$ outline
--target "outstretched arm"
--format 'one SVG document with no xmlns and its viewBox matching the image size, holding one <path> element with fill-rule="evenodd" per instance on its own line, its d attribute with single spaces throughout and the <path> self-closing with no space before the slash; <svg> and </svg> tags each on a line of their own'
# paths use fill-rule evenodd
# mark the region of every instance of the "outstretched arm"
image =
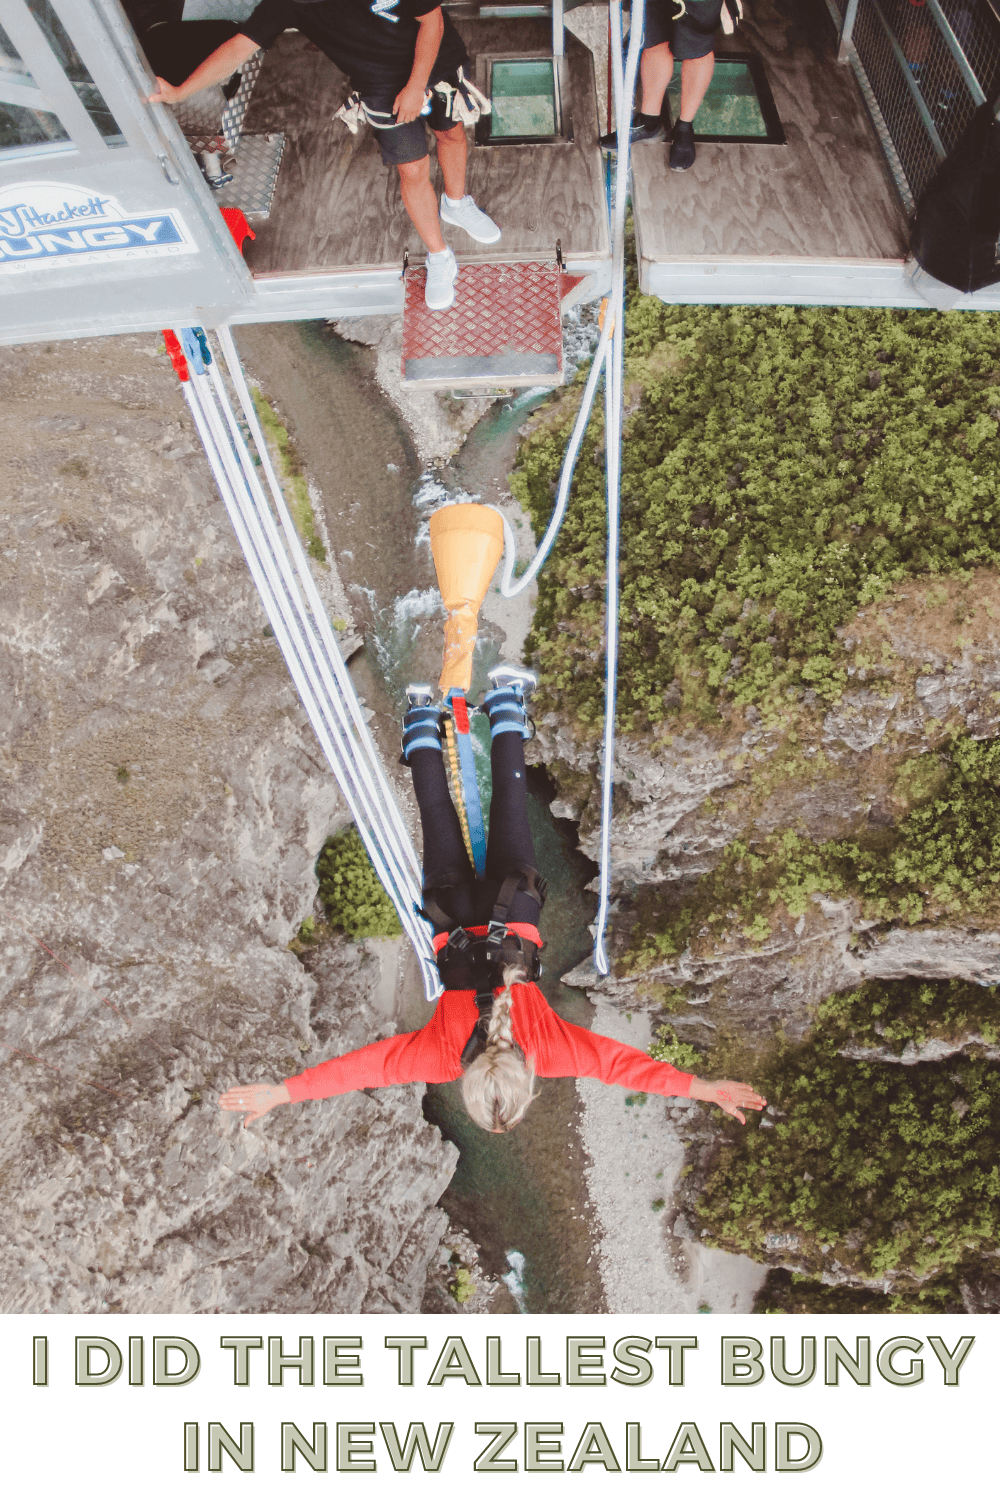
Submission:
<svg viewBox="0 0 1000 1500">
<path fill-rule="evenodd" d="M 246 35 L 239 33 L 212 52 L 191 74 L 182 84 L 175 86 L 158 76 L 156 92 L 148 97 L 148 102 L 155 104 L 176 104 L 205 88 L 213 84 L 225 82 L 241 65 L 259 49 L 259 44 Z"/>
<path fill-rule="evenodd" d="M 653 1059 L 646 1052 L 564 1021 L 546 1007 L 528 1046 L 539 1076 L 594 1076 L 607 1083 L 668 1096 L 688 1097 L 714 1103 L 745 1125 L 744 1109 L 761 1110 L 767 1102 L 747 1084 L 733 1081 L 709 1082 Z"/>
<path fill-rule="evenodd" d="M 234 1087 L 222 1095 L 219 1102 L 221 1108 L 234 1111 L 248 1110 L 244 1125 L 261 1117 L 279 1104 L 325 1098 L 359 1090 L 415 1081 L 442 1082 L 454 1079 L 460 1072 L 457 1046 L 443 1044 L 436 1015 L 420 1032 L 399 1034 L 327 1061 L 279 1084 L 255 1083 Z M 475 1019 L 475 1005 L 469 1004 L 461 1013 L 458 1026 L 464 1040 L 472 1023 L 467 1014 L 469 1009 Z M 462 1031 L 463 1021 L 469 1022 Z"/>
<path fill-rule="evenodd" d="M 766 1105 L 766 1100 L 749 1085 L 731 1080 L 707 1081 L 694 1076 L 691 1082 L 689 1097 L 695 1099 L 716 1104 L 727 1114 L 739 1120 L 742 1125 L 747 1121 L 740 1107 L 761 1111 Z"/>
<path fill-rule="evenodd" d="M 218 1101 L 221 1109 L 234 1112 L 246 1111 L 243 1122 L 244 1128 L 280 1104 L 291 1102 L 291 1096 L 285 1084 L 258 1083 L 234 1087 L 223 1094 Z"/>
</svg>

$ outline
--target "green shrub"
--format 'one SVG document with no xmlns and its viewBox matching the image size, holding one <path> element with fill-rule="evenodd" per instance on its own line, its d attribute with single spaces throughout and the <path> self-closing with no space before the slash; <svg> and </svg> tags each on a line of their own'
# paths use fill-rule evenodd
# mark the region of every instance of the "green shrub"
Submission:
<svg viewBox="0 0 1000 1500">
<path fill-rule="evenodd" d="M 301 462 L 293 440 L 269 401 L 259 389 L 254 387 L 251 392 L 256 412 L 265 436 L 278 450 L 280 473 L 286 483 L 283 487 L 286 502 L 293 521 L 308 554 L 321 564 L 327 561 L 326 549 L 316 530 L 316 520 Z"/>
<path fill-rule="evenodd" d="M 453 1278 L 449 1283 L 448 1290 L 453 1299 L 461 1305 L 471 1300 L 476 1290 L 476 1284 L 472 1273 L 466 1267 L 460 1266 L 456 1270 Z"/>
<path fill-rule="evenodd" d="M 753 1313 L 834 1314 L 869 1314 L 909 1312 L 932 1313 L 964 1311 L 958 1283 L 945 1278 L 924 1289 L 923 1298 L 915 1294 L 887 1294 L 844 1285 L 831 1286 L 783 1269 L 774 1269 L 769 1272 L 754 1302 Z"/>
<path fill-rule="evenodd" d="M 881 1001 L 882 1010 L 900 1022 L 914 1004 L 925 1006 L 912 980 L 895 997 L 893 984 L 866 987 L 839 1001 L 828 1001 L 813 1034 L 800 1046 L 781 1045 L 754 1081 L 770 1102 L 767 1116 L 738 1129 L 722 1124 L 724 1143 L 705 1184 L 697 1211 L 712 1243 L 763 1259 L 768 1233 L 796 1234 L 800 1242 L 793 1259 L 816 1273 L 836 1260 L 852 1274 L 874 1281 L 891 1272 L 901 1279 L 896 1290 L 929 1306 L 961 1266 L 995 1245 L 1000 1228 L 1000 1174 L 994 1145 L 1000 1125 L 1000 1065 L 960 1054 L 940 1063 L 904 1067 L 896 1063 L 849 1060 L 838 1055 L 856 1019 L 866 1040 L 865 1003 Z M 937 985 L 927 1010 L 955 1018 L 965 1004 L 954 985 Z"/>
<path fill-rule="evenodd" d="M 912 977 L 895 982 L 870 981 L 855 990 L 830 996 L 820 1007 L 817 1018 L 827 1035 L 868 1047 L 889 1047 L 899 1056 L 910 1041 L 919 1047 L 933 1038 L 959 1042 L 972 1035 L 980 1035 L 986 1043 L 995 1043 L 1000 1032 L 1000 1005 L 995 987 L 983 987 L 958 979 L 931 982 Z"/>
<path fill-rule="evenodd" d="M 378 878 L 356 828 L 352 827 L 327 840 L 318 858 L 316 867 L 320 894 L 330 926 L 354 938 L 398 936 L 402 930 L 393 905 Z"/>
<path fill-rule="evenodd" d="M 665 719 L 664 693 L 676 682 L 684 704 L 705 713 L 726 696 L 737 704 L 776 702 L 788 690 L 814 689 L 821 699 L 837 700 L 848 678 L 836 627 L 909 575 L 959 572 L 1000 562 L 1000 371 L 997 360 L 1000 316 L 877 309 L 722 308 L 669 306 L 636 294 L 628 310 L 625 379 L 628 419 L 623 452 L 622 493 L 620 712 L 623 726 L 644 729 Z M 543 573 L 530 647 L 538 655 L 545 692 L 585 726 L 602 719 L 603 584 L 605 560 L 603 417 L 597 409 L 585 439 L 560 540 Z M 573 388 L 522 446 L 512 488 L 530 512 L 536 535 L 548 520 L 577 393 Z"/>
<path fill-rule="evenodd" d="M 695 1047 L 679 1040 L 672 1026 L 662 1025 L 657 1029 L 655 1038 L 648 1048 L 649 1055 L 657 1060 L 664 1061 L 685 1072 L 697 1073 L 701 1065 L 701 1055 Z"/>
</svg>

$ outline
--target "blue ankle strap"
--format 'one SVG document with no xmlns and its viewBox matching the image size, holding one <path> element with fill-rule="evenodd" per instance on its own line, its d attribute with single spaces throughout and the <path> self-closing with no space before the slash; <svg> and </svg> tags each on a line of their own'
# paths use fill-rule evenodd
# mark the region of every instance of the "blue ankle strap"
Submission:
<svg viewBox="0 0 1000 1500">
<path fill-rule="evenodd" d="M 410 708 L 404 716 L 403 724 L 402 751 L 404 759 L 408 762 L 410 754 L 415 750 L 425 748 L 442 752 L 441 729 L 441 714 L 439 709 L 427 705 Z"/>
</svg>

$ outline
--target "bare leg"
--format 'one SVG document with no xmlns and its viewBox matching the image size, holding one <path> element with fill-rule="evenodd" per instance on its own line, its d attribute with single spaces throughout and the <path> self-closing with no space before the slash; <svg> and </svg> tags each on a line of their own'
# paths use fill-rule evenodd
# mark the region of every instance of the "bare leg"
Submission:
<svg viewBox="0 0 1000 1500">
<path fill-rule="evenodd" d="M 429 157 L 425 156 L 416 162 L 400 163 L 398 167 L 403 204 L 427 250 L 431 253 L 441 253 L 446 247 L 441 230 L 437 198 L 430 181 Z"/>
<path fill-rule="evenodd" d="M 657 117 L 661 112 L 665 93 L 673 75 L 674 61 L 669 43 L 665 42 L 643 50 L 640 59 L 641 98 L 640 113 Z"/>
<path fill-rule="evenodd" d="M 680 121 L 693 122 L 696 113 L 705 96 L 713 75 L 715 61 L 714 52 L 700 58 L 686 60 L 681 63 L 681 88 Z"/>
<path fill-rule="evenodd" d="M 466 174 L 467 146 L 465 128 L 461 123 L 457 123 L 446 132 L 435 132 L 439 164 L 441 168 L 445 193 L 454 202 L 461 199 L 466 193 Z"/>
</svg>

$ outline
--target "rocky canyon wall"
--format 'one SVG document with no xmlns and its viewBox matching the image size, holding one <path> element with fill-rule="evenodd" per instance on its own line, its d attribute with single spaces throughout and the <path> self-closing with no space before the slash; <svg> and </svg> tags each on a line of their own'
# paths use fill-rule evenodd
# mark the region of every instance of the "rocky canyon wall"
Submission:
<svg viewBox="0 0 1000 1500">
<path fill-rule="evenodd" d="M 286 946 L 315 902 L 314 860 L 324 838 L 348 819 L 298 702 L 252 586 L 173 373 L 155 335 L 1 350 L 0 673 L 2 684 L 0 851 L 0 1026 L 6 1232 L 0 1252 L 0 1306 L 5 1312 L 416 1311 L 447 1224 L 437 1204 L 457 1155 L 422 1119 L 419 1086 L 281 1109 L 249 1130 L 216 1108 L 217 1093 L 232 1083 L 284 1076 L 393 1029 L 377 993 L 394 992 L 396 953 L 334 942 L 306 968 Z"/>
</svg>

